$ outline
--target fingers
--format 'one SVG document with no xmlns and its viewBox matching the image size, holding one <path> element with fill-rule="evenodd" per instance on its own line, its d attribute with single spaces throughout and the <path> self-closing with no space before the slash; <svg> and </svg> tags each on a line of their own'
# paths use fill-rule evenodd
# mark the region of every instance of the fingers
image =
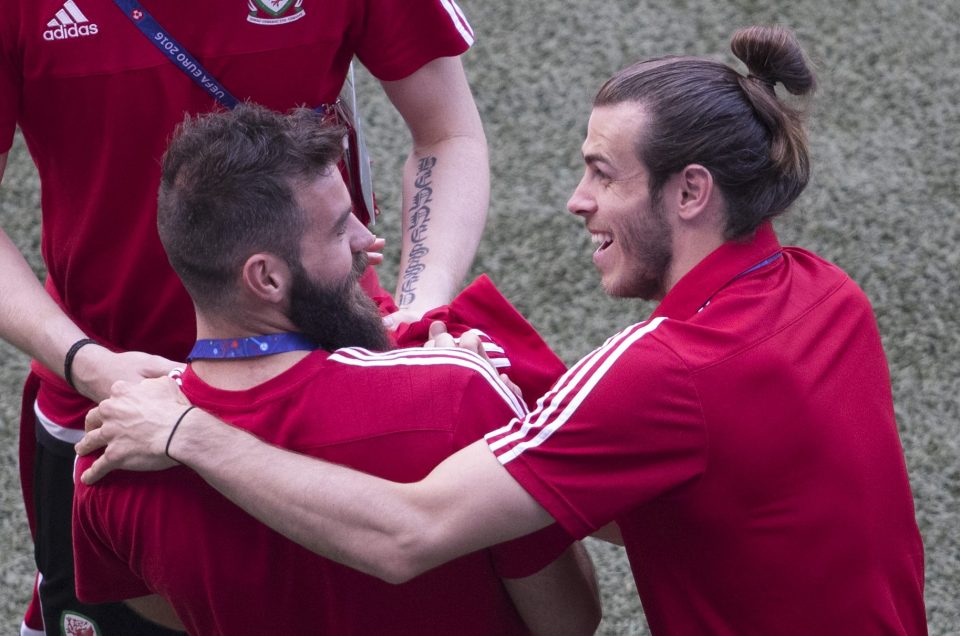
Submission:
<svg viewBox="0 0 960 636">
<path fill-rule="evenodd" d="M 433 339 L 440 335 L 447 333 L 446 325 L 441 321 L 435 321 L 430 324 L 428 335 L 430 339 Z"/>
<path fill-rule="evenodd" d="M 519 398 L 523 399 L 522 389 L 508 377 L 505 373 L 501 373 L 500 378 L 507 387 Z"/>
<path fill-rule="evenodd" d="M 91 485 L 97 482 L 108 473 L 109 473 L 111 469 L 108 465 L 105 454 L 95 460 L 81 475 L 81 481 L 87 485 Z"/>
<path fill-rule="evenodd" d="M 175 369 L 183 367 L 183 363 L 179 363 L 160 356 L 151 356 L 151 363 L 148 367 L 144 369 L 142 374 L 144 378 L 149 378 L 165 376 Z"/>
<path fill-rule="evenodd" d="M 85 430 L 88 432 L 100 428 L 103 424 L 103 417 L 99 406 L 89 410 L 85 418 Z"/>
<path fill-rule="evenodd" d="M 381 264 L 384 259 L 382 252 L 386 242 L 384 238 L 374 237 L 374 239 L 366 248 L 366 252 L 369 265 L 374 266 Z"/>
<path fill-rule="evenodd" d="M 479 331 L 475 329 L 470 329 L 459 337 L 459 347 L 465 349 L 472 351 L 476 353 L 489 363 L 489 359 L 483 346 Z"/>
<path fill-rule="evenodd" d="M 101 428 L 89 430 L 80 441 L 75 446 L 75 452 L 80 456 L 84 456 L 93 452 L 107 445 L 107 442 Z"/>
<path fill-rule="evenodd" d="M 423 346 L 428 348 L 433 347 L 457 347 L 456 343 L 453 337 L 447 332 L 445 323 L 438 321 L 434 321 L 430 326 L 428 332 L 429 339 L 425 342 Z"/>
<path fill-rule="evenodd" d="M 456 348 L 457 346 L 456 342 L 452 336 L 444 332 L 429 340 L 423 345 L 424 347 L 449 348 Z"/>
<path fill-rule="evenodd" d="M 391 330 L 395 330 L 402 324 L 415 322 L 421 319 L 422 315 L 407 309 L 401 309 L 383 318 L 383 323 L 386 328 Z"/>
</svg>

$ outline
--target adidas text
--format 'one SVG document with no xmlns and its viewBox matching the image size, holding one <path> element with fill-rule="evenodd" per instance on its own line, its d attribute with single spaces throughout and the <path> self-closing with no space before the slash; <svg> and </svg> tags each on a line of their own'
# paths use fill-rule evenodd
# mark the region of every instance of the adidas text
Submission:
<svg viewBox="0 0 960 636">
<path fill-rule="evenodd" d="M 73 0 L 66 0 L 61 8 L 56 13 L 52 19 L 46 23 L 47 29 L 43 33 L 44 40 L 50 41 L 71 39 L 95 35 L 98 33 L 98 25 L 90 21 Z"/>
<path fill-rule="evenodd" d="M 43 38 L 48 41 L 61 40 L 98 34 L 98 24 L 83 25 L 71 25 L 67 27 L 60 25 L 55 28 L 47 30 L 43 32 Z"/>
</svg>

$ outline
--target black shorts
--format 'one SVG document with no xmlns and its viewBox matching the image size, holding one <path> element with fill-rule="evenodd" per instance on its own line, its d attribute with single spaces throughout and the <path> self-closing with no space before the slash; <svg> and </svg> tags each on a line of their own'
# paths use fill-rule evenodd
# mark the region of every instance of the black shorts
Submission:
<svg viewBox="0 0 960 636">
<path fill-rule="evenodd" d="M 88 604 L 77 601 L 75 589 L 72 539 L 72 523 L 73 473 L 75 457 L 73 446 L 54 437 L 37 421 L 36 426 L 37 444 L 34 471 L 34 504 L 36 522 L 35 557 L 38 570 L 41 574 L 39 591 L 46 636 L 81 634 L 105 636 L 135 635 L 152 636 L 172 636 L 183 633 L 165 628 L 141 617 L 123 603 Z"/>
</svg>

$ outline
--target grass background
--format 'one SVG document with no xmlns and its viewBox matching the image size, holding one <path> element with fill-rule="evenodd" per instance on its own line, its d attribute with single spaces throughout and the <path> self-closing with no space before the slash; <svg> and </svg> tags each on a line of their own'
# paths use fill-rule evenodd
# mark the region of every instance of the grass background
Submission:
<svg viewBox="0 0 960 636">
<path fill-rule="evenodd" d="M 931 635 L 960 634 L 960 305 L 960 254 L 960 182 L 958 178 L 960 107 L 960 3 L 953 0 L 740 1 L 676 0 L 670 2 L 541 0 L 503 3 L 460 0 L 479 38 L 464 60 L 486 128 L 491 152 L 492 190 L 489 225 L 473 270 L 487 272 L 570 363 L 622 326 L 643 318 L 651 306 L 604 298 L 590 262 L 590 242 L 580 223 L 565 211 L 565 202 L 580 176 L 579 149 L 594 92 L 611 73 L 637 59 L 671 53 L 707 55 L 733 62 L 728 43 L 734 28 L 757 23 L 779 23 L 794 27 L 816 65 L 821 85 L 809 115 L 814 173 L 808 190 L 778 226 L 782 242 L 808 247 L 845 268 L 873 300 L 891 369 L 897 415 L 926 549 L 926 598 Z M 34 571 L 15 469 L 19 388 L 28 366 L 24 356 L 0 342 L 0 630 L 14 633 Z M 408 135 L 369 77 L 361 72 L 360 83 L 374 158 L 378 197 L 385 212 L 377 231 L 398 245 L 399 174 Z M 38 183 L 28 156 L 18 140 L 0 190 L 0 223 L 40 272 Z M 602 635 L 647 633 L 626 561 L 619 549 L 592 543 L 606 603 Z M 389 247 L 382 278 L 396 279 L 397 253 Z"/>
</svg>

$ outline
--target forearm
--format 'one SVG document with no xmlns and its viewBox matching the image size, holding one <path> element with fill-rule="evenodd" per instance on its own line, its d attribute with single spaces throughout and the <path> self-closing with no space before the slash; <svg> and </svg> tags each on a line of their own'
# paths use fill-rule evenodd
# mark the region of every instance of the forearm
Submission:
<svg viewBox="0 0 960 636">
<path fill-rule="evenodd" d="M 449 302 L 456 293 L 468 271 L 475 255 L 485 223 L 489 193 L 489 173 L 485 139 L 479 125 L 468 134 L 445 138 L 432 144 L 414 148 L 405 166 L 404 179 L 402 250 L 396 297 L 399 307 L 421 313 Z"/>
<path fill-rule="evenodd" d="M 171 445 L 170 455 L 199 473 L 206 481 L 240 507 L 278 532 L 318 554 L 391 582 L 401 582 L 443 561 L 443 555 L 429 553 L 428 529 L 435 526 L 412 501 L 410 485 L 397 484 L 269 445 L 241 430 L 227 425 L 200 410 L 191 412 L 179 428 Z"/>
<path fill-rule="evenodd" d="M 552 523 L 552 518 L 514 481 L 480 440 L 444 461 L 424 481 L 408 484 L 394 483 L 341 466 L 274 447 L 199 410 L 191 411 L 174 436 L 169 455 L 193 469 L 226 497 L 271 528 L 316 553 L 389 582 L 401 583 L 431 568 L 462 555 L 536 530 Z"/>
<path fill-rule="evenodd" d="M 0 280 L 0 337 L 56 372 L 62 373 L 64 357 L 70 346 L 85 335 L 49 296 L 18 249 L 4 232 L 0 231 L 0 271 L 4 272 Z"/>
<path fill-rule="evenodd" d="M 114 469 L 157 470 L 171 466 L 174 460 L 185 464 L 237 505 L 268 526 L 318 554 L 391 582 L 402 582 L 426 570 L 457 557 L 549 526 L 553 519 L 499 462 L 481 439 L 444 460 L 422 481 L 401 485 L 337 465 L 277 448 L 188 405 L 172 379 L 161 378 L 136 384 L 116 383 L 111 397 L 87 414 L 87 434 L 75 448 L 81 457 L 106 446 L 105 451 L 80 475 L 85 484 L 93 484 Z"/>
</svg>

